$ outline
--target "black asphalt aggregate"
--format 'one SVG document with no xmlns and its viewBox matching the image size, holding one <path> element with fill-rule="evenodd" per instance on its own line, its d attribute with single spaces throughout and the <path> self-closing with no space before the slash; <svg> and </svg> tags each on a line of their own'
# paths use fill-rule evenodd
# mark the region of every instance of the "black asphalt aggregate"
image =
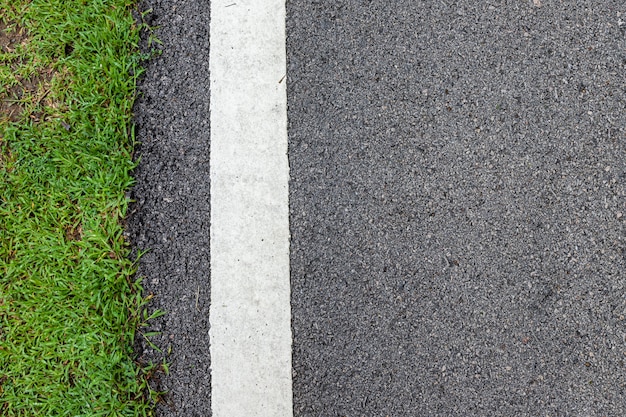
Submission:
<svg viewBox="0 0 626 417">
<path fill-rule="evenodd" d="M 294 416 L 626 416 L 625 188 L 626 172 L 626 5 L 621 1 L 518 0 L 505 2 L 349 0 L 343 1 L 287 1 L 287 25 L 292 289 Z"/>
<path fill-rule="evenodd" d="M 135 250 L 148 251 L 140 258 L 138 276 L 143 278 L 144 296 L 154 295 L 148 306 L 149 311 L 162 310 L 167 314 L 152 321 L 142 332 L 160 332 L 150 339 L 160 352 L 138 337 L 136 351 L 139 362 L 160 364 L 164 360 L 169 363 L 169 375 L 158 371 L 151 379 L 153 390 L 168 391 L 156 407 L 157 416 L 207 417 L 211 415 L 210 363 L 209 350 L 210 244 L 209 167 L 209 1 L 159 0 L 144 0 L 140 6 L 147 24 L 153 27 L 156 39 L 149 44 L 150 32 L 143 32 L 141 49 L 146 53 L 155 47 L 163 53 L 147 62 L 145 74 L 139 85 L 140 94 L 134 110 L 138 145 L 136 153 L 140 161 L 135 173 L 136 185 L 131 194 L 136 203 L 131 207 L 127 230 Z"/>
<path fill-rule="evenodd" d="M 626 416 L 626 251 L 625 236 L 626 202 L 626 6 L 620 1 L 507 0 L 503 2 L 310 0 L 287 2 L 289 158 L 291 170 L 290 199 L 294 416 Z M 140 5 L 160 42 L 162 54 L 148 62 L 135 109 L 139 163 L 127 231 L 136 250 L 149 250 L 138 263 L 146 294 L 154 294 L 149 307 L 167 312 L 144 330 L 161 332 L 151 339 L 161 353 L 138 337 L 138 361 L 170 361 L 170 374 L 157 373 L 152 380 L 156 389 L 169 391 L 157 408 L 157 416 L 210 416 L 209 299 L 210 293 L 209 212 L 209 1 L 146 0 Z M 150 50 L 145 33 L 142 48 Z"/>
</svg>

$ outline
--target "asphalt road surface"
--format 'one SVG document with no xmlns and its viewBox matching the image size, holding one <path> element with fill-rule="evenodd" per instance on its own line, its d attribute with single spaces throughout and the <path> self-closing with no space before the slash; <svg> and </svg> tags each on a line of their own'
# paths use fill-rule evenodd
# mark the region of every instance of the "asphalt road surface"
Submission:
<svg viewBox="0 0 626 417">
<path fill-rule="evenodd" d="M 144 333 L 160 332 L 150 339 L 160 352 L 138 335 L 136 352 L 140 363 L 169 363 L 169 376 L 162 370 L 154 373 L 152 380 L 154 390 L 167 393 L 158 402 L 157 416 L 207 417 L 211 415 L 210 356 L 209 352 L 210 250 L 210 207 L 209 154 L 210 148 L 209 103 L 209 1 L 162 0 L 147 0 L 140 3 L 140 10 L 147 11 L 144 22 L 154 28 L 154 34 L 144 32 L 142 49 L 147 53 L 153 49 L 162 52 L 147 63 L 145 73 L 139 87 L 140 94 L 135 106 L 136 137 L 140 144 L 136 152 L 140 162 L 134 176 L 137 184 L 131 194 L 136 203 L 132 206 L 128 222 L 128 232 L 136 249 L 146 251 L 139 263 L 138 275 L 143 278 L 144 295 L 154 295 L 149 305 L 150 311 L 161 310 L 167 314 L 151 322 L 149 327 L 140 330 Z M 150 36 L 156 36 L 159 42 L 148 43 Z"/>
<path fill-rule="evenodd" d="M 293 411 L 296 417 L 339 416 L 625 416 L 626 407 L 626 6 L 621 1 L 514 0 L 501 2 L 439 1 L 310 1 L 287 1 L 286 37 L 290 194 Z M 136 110 L 141 158 L 129 231 L 139 249 L 152 249 L 139 263 L 147 291 L 155 293 L 153 305 L 170 313 L 151 325 L 163 333 L 154 340 L 172 363 L 170 375 L 160 375 L 158 387 L 171 391 L 158 409 L 159 416 L 211 416 L 209 339 L 209 199 L 208 52 L 209 2 L 146 0 L 164 53 L 149 64 Z M 142 360 L 159 357 L 159 353 L 139 342 Z"/>
</svg>

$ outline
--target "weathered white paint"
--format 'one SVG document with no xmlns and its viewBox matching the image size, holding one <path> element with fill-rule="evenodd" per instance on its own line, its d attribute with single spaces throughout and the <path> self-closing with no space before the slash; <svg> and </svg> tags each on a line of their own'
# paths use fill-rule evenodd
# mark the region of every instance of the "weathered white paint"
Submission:
<svg viewBox="0 0 626 417">
<path fill-rule="evenodd" d="M 290 276 L 289 266 L 288 181 L 286 93 L 285 0 L 212 0 L 210 37 L 211 173 L 211 276 L 210 343 L 213 417 L 292 417 Z"/>
</svg>

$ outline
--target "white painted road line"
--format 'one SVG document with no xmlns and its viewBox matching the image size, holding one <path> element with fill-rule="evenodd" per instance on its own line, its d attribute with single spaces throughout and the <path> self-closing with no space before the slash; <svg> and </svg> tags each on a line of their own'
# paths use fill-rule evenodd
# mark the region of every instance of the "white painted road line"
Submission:
<svg viewBox="0 0 626 417">
<path fill-rule="evenodd" d="M 210 37 L 211 117 L 211 298 L 210 319 L 212 410 L 214 417 L 292 417 L 290 275 L 289 264 L 289 240 L 287 132 L 286 97 L 285 0 L 212 0 Z"/>
</svg>

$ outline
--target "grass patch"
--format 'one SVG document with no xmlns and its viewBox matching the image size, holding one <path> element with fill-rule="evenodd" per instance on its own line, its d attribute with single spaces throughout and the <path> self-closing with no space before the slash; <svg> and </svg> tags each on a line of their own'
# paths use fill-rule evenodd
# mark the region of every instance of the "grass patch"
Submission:
<svg viewBox="0 0 626 417">
<path fill-rule="evenodd" d="M 129 260 L 129 249 L 122 226 L 129 202 L 125 194 L 131 183 L 133 136 L 130 126 L 136 79 L 139 74 L 138 30 L 132 17 L 133 0 L 0 0 L 0 185 L 0 416 L 143 416 L 151 414 L 151 399 L 146 380 L 147 371 L 134 362 L 132 347 L 137 328 L 149 318 L 142 311 L 141 287 L 134 277 L 134 263 Z"/>
</svg>

